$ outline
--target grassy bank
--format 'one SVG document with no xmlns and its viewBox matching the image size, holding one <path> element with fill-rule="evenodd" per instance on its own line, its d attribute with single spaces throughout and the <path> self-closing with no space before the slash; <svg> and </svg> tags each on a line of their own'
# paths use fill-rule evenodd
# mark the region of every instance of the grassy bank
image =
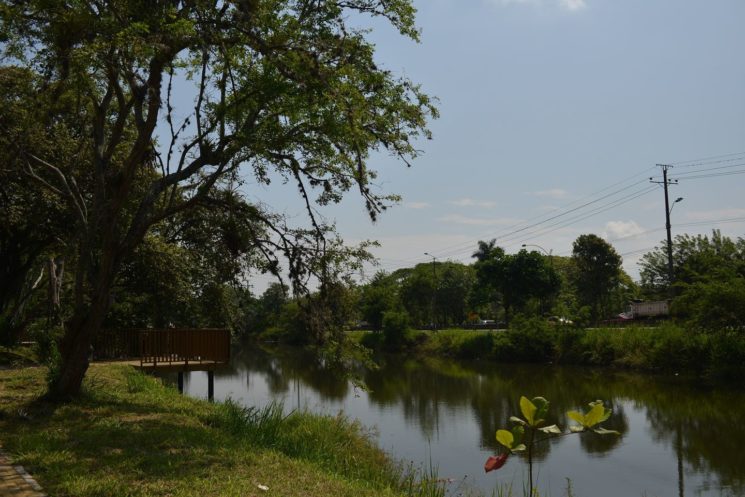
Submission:
<svg viewBox="0 0 745 497">
<path fill-rule="evenodd" d="M 412 473 L 404 471 L 376 447 L 363 427 L 345 418 L 296 413 L 284 417 L 280 408 L 246 409 L 233 403 L 213 404 L 183 396 L 159 381 L 124 366 L 93 365 L 86 378 L 84 395 L 73 404 L 53 405 L 37 400 L 44 390 L 45 369 L 41 368 L 0 370 L 0 442 L 15 462 L 26 467 L 51 496 L 74 496 L 279 496 L 368 496 L 439 495 L 436 483 L 418 483 Z"/>
<path fill-rule="evenodd" d="M 535 362 L 618 367 L 638 370 L 688 374 L 713 378 L 734 380 L 745 379 L 745 332 L 725 331 L 708 333 L 692 331 L 675 324 L 669 323 L 654 327 L 579 329 L 568 326 L 553 326 L 542 320 L 516 321 L 508 331 L 479 331 L 456 329 L 442 330 L 434 333 L 408 330 L 399 342 L 404 350 L 431 356 L 440 356 L 461 359 L 479 359 L 503 362 Z M 355 332 L 349 335 L 373 350 L 386 349 L 384 334 Z"/>
</svg>

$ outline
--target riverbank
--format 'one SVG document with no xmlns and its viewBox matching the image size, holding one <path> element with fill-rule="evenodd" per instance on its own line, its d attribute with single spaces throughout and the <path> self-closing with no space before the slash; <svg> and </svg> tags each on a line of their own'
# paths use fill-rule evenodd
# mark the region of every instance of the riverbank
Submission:
<svg viewBox="0 0 745 497">
<path fill-rule="evenodd" d="M 448 329 L 435 332 L 409 330 L 395 341 L 399 351 L 429 356 L 471 360 L 476 359 L 506 363 L 548 363 L 610 367 L 675 374 L 681 374 L 725 380 L 745 380 L 745 332 L 725 331 L 704 333 L 690 330 L 676 324 L 668 323 L 653 327 L 640 327 L 579 329 L 569 326 L 554 325 L 537 319 L 514 322 L 509 330 L 479 331 L 459 329 Z M 369 332 L 351 332 L 349 336 L 371 350 L 390 350 L 384 334 Z"/>
<path fill-rule="evenodd" d="M 341 416 L 332 417 L 300 413 L 284 416 L 279 408 L 247 409 L 230 402 L 214 404 L 184 396 L 156 380 L 125 365 L 91 365 L 85 381 L 84 394 L 73 403 L 58 405 L 48 404 L 38 399 L 44 391 L 45 367 L 0 370 L 0 443 L 16 464 L 21 464 L 33 475 L 49 495 L 62 496 L 250 496 L 266 495 L 299 496 L 440 496 L 436 483 L 416 483 L 414 473 L 401 468 L 380 450 L 360 424 Z"/>
</svg>

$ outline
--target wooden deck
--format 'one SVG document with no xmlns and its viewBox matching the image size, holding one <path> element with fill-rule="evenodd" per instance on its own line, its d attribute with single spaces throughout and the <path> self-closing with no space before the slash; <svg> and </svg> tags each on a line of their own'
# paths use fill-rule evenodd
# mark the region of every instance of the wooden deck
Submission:
<svg viewBox="0 0 745 497">
<path fill-rule="evenodd" d="M 228 364 L 230 357 L 230 332 L 226 329 L 173 328 L 168 329 L 108 330 L 99 334 L 93 344 L 93 360 L 137 360 L 142 368 L 160 368 L 188 370 L 211 369 L 221 364 Z"/>
<path fill-rule="evenodd" d="M 211 371 L 225 366 L 226 362 L 204 362 L 200 363 L 188 362 L 158 363 L 154 365 L 151 363 L 143 363 L 139 360 L 133 360 L 123 359 L 125 360 L 97 361 L 101 363 L 124 364 L 148 372 L 158 371 L 171 372 Z"/>
<path fill-rule="evenodd" d="M 208 371 L 208 400 L 214 400 L 214 371 L 219 368 L 228 364 L 230 357 L 230 332 L 226 329 L 211 329 L 183 328 L 177 329 L 112 330 L 101 333 L 93 343 L 93 358 L 97 361 L 109 361 L 129 364 L 136 368 L 150 372 L 178 372 L 178 390 L 183 393 L 184 381 L 184 373 L 194 371 Z"/>
</svg>

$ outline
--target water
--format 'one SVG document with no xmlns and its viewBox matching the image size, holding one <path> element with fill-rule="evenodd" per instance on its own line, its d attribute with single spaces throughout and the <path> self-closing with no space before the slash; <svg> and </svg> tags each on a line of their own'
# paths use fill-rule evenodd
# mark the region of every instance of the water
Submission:
<svg viewBox="0 0 745 497">
<path fill-rule="evenodd" d="M 442 477 L 453 479 L 452 494 L 475 488 L 489 495 L 499 482 L 521 490 L 528 471 L 524 459 L 513 456 L 501 470 L 484 475 L 483 465 L 488 456 L 500 451 L 494 435 L 498 428 L 511 427 L 508 416 L 519 413 L 519 396 L 545 396 L 551 403 L 549 420 L 567 428 L 566 410 L 587 409 L 586 403 L 602 398 L 614 411 L 604 426 L 621 432 L 621 436 L 569 435 L 539 445 L 534 469 L 542 495 L 564 496 L 568 477 L 576 497 L 616 497 L 745 496 L 745 391 L 732 388 L 695 386 L 680 379 L 556 366 L 507 365 L 441 360 L 416 360 L 398 356 L 383 357 L 380 370 L 357 370 L 370 391 L 357 388 L 337 372 L 327 370 L 315 356 L 294 349 L 276 349 L 269 353 L 252 346 L 238 350 L 229 368 L 215 373 L 215 398 L 220 401 L 229 397 L 243 404 L 262 406 L 275 400 L 283 403 L 286 411 L 302 409 L 333 415 L 341 412 L 376 430 L 378 444 L 396 458 L 427 467 L 434 464 Z M 207 394 L 206 373 L 194 372 L 185 374 L 185 394 L 204 398 Z"/>
</svg>

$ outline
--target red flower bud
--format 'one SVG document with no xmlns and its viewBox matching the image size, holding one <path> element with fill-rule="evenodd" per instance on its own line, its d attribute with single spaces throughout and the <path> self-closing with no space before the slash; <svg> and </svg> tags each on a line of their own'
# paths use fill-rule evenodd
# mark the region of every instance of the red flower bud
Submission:
<svg viewBox="0 0 745 497">
<path fill-rule="evenodd" d="M 502 467 L 505 463 L 508 457 L 508 453 L 504 453 L 497 456 L 490 456 L 487 460 L 484 466 L 485 472 L 489 472 L 493 470 L 496 470 Z"/>
</svg>

